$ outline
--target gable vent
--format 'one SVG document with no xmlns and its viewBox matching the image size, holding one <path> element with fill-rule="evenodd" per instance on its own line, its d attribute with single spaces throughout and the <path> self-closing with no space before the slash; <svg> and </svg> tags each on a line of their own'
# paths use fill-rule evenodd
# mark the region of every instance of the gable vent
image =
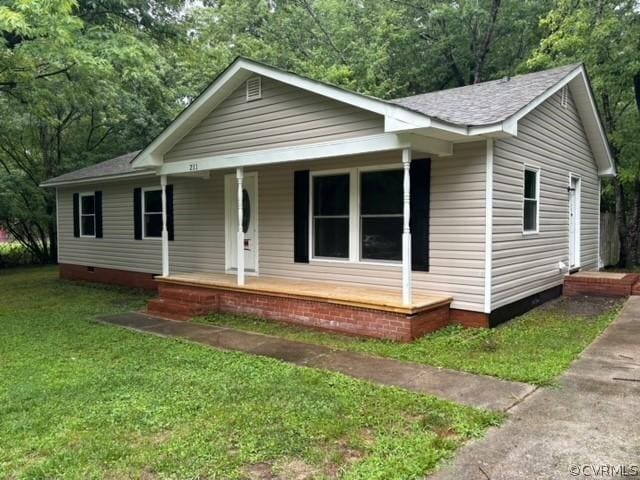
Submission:
<svg viewBox="0 0 640 480">
<path fill-rule="evenodd" d="M 246 101 L 250 101 L 257 100 L 262 98 L 261 77 L 252 77 L 246 81 Z"/>
<path fill-rule="evenodd" d="M 569 95 L 567 86 L 564 86 L 561 90 L 561 106 L 566 109 L 568 108 L 569 98 L 568 100 Z"/>
</svg>

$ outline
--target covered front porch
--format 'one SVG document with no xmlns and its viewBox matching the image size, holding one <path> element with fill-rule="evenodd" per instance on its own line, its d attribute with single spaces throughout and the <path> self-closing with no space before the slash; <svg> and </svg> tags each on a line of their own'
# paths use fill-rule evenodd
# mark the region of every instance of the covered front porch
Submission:
<svg viewBox="0 0 640 480">
<path fill-rule="evenodd" d="M 167 214 L 162 215 L 162 278 L 175 279 L 175 273 L 195 275 L 202 271 L 212 274 L 226 274 L 224 283 L 240 287 L 256 285 L 256 276 L 281 277 L 282 290 L 296 286 L 304 270 L 326 281 L 333 278 L 332 271 L 349 290 L 356 283 L 390 287 L 375 297 L 393 298 L 394 307 L 413 313 L 414 305 L 423 303 L 424 288 L 414 300 L 413 271 L 428 272 L 430 157 L 451 155 L 450 143 L 426 141 L 416 135 L 389 135 L 383 143 L 361 144 L 358 151 L 351 151 L 349 142 L 336 143 L 332 152 L 315 151 L 315 157 L 294 150 L 296 155 L 287 159 L 267 162 L 253 152 L 235 156 L 233 160 L 217 163 L 194 161 L 186 172 L 187 165 L 164 164 L 159 170 L 164 213 L 167 203 L 167 186 L 182 177 L 203 178 L 209 187 L 217 191 L 216 200 L 222 207 L 211 204 L 208 210 L 216 209 L 218 217 L 212 219 L 218 232 L 224 233 L 224 246 L 218 241 L 216 249 L 224 255 L 215 270 L 196 267 L 186 271 L 184 263 L 174 261 L 174 254 L 185 256 L 177 240 L 170 246 Z M 363 207 L 365 178 L 369 181 L 366 197 L 377 206 Z M 364 274 L 379 277 L 375 282 L 361 281 Z M 394 185 L 391 191 L 376 190 L 386 183 Z M 416 269 L 416 255 L 421 255 L 420 266 Z M 344 194 L 344 199 L 336 200 L 336 192 Z M 325 197 L 316 198 L 322 187 Z M 176 213 L 176 226 L 182 221 Z M 411 231 L 419 226 L 416 236 Z M 199 207 L 198 212 L 209 214 Z"/>
</svg>

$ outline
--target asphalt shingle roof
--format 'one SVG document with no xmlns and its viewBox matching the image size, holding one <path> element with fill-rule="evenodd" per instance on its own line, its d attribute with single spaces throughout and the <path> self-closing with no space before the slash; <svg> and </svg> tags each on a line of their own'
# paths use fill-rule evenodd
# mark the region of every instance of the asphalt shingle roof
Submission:
<svg viewBox="0 0 640 480">
<path fill-rule="evenodd" d="M 82 168 L 48 180 L 42 184 L 45 185 L 51 183 L 61 183 L 98 178 L 129 173 L 134 173 L 138 172 L 131 167 L 131 161 L 137 156 L 140 151 L 134 151 L 100 163 Z"/>
<path fill-rule="evenodd" d="M 511 78 L 485 82 L 473 85 L 395 99 L 391 102 L 417 112 L 454 124 L 464 126 L 480 126 L 502 122 L 526 106 L 565 77 L 569 73 L 580 65 L 574 64 L 553 69 L 511 77 Z"/>
<path fill-rule="evenodd" d="M 574 64 L 553 69 L 462 87 L 394 99 L 388 102 L 442 121 L 461 126 L 481 126 L 502 122 L 526 106 L 560 81 L 580 65 Z M 137 172 L 131 166 L 131 162 L 140 152 L 136 151 L 47 180 L 43 185 L 65 183 Z"/>
</svg>

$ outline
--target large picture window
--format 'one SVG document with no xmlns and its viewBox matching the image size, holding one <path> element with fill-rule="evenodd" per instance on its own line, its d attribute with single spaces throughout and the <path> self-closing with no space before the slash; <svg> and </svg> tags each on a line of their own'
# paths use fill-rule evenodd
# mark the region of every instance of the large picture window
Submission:
<svg viewBox="0 0 640 480">
<path fill-rule="evenodd" d="M 80 194 L 80 235 L 83 237 L 95 237 L 96 233 L 96 215 L 95 194 L 91 193 L 92 194 Z"/>
<path fill-rule="evenodd" d="M 143 213 L 143 226 L 144 238 L 160 238 L 162 235 L 162 189 L 145 189 L 143 192 L 143 203 L 142 207 Z"/>
<path fill-rule="evenodd" d="M 313 176 L 312 191 L 313 237 L 313 257 L 338 258 L 349 259 L 349 240 L 350 178 L 349 173 L 336 174 Z"/>
<path fill-rule="evenodd" d="M 360 181 L 360 205 L 361 259 L 400 261 L 402 257 L 403 198 L 403 170 L 395 170 L 369 171 L 361 172 Z"/>
<path fill-rule="evenodd" d="M 524 192 L 523 215 L 523 229 L 524 233 L 534 233 L 538 231 L 539 191 L 539 170 L 531 167 L 525 167 L 524 174 Z"/>
</svg>

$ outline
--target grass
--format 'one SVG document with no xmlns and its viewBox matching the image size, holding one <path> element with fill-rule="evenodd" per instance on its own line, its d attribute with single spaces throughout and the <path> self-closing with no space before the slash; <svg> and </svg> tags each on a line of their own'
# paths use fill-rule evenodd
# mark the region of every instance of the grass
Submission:
<svg viewBox="0 0 640 480">
<path fill-rule="evenodd" d="M 341 375 L 292 366 L 270 359 L 220 351 L 183 341 L 146 335 L 91 322 L 95 315 L 133 310 L 142 306 L 146 295 L 133 291 L 59 281 L 53 268 L 0 270 L 0 478 L 198 478 L 221 479 L 252 478 L 299 478 L 400 479 L 421 478 L 467 439 L 481 435 L 488 426 L 499 423 L 501 416 L 393 388 L 381 387 Z"/>
<path fill-rule="evenodd" d="M 451 326 L 411 343 L 364 339 L 321 332 L 254 318 L 217 314 L 195 320 L 208 323 L 264 333 L 304 342 L 319 344 L 336 348 L 442 367 L 540 385 L 553 385 L 556 377 L 568 368 L 571 363 L 614 319 L 622 303 L 618 300 L 594 298 L 562 298 L 537 308 L 495 329 L 467 329 L 457 326 Z"/>
</svg>

